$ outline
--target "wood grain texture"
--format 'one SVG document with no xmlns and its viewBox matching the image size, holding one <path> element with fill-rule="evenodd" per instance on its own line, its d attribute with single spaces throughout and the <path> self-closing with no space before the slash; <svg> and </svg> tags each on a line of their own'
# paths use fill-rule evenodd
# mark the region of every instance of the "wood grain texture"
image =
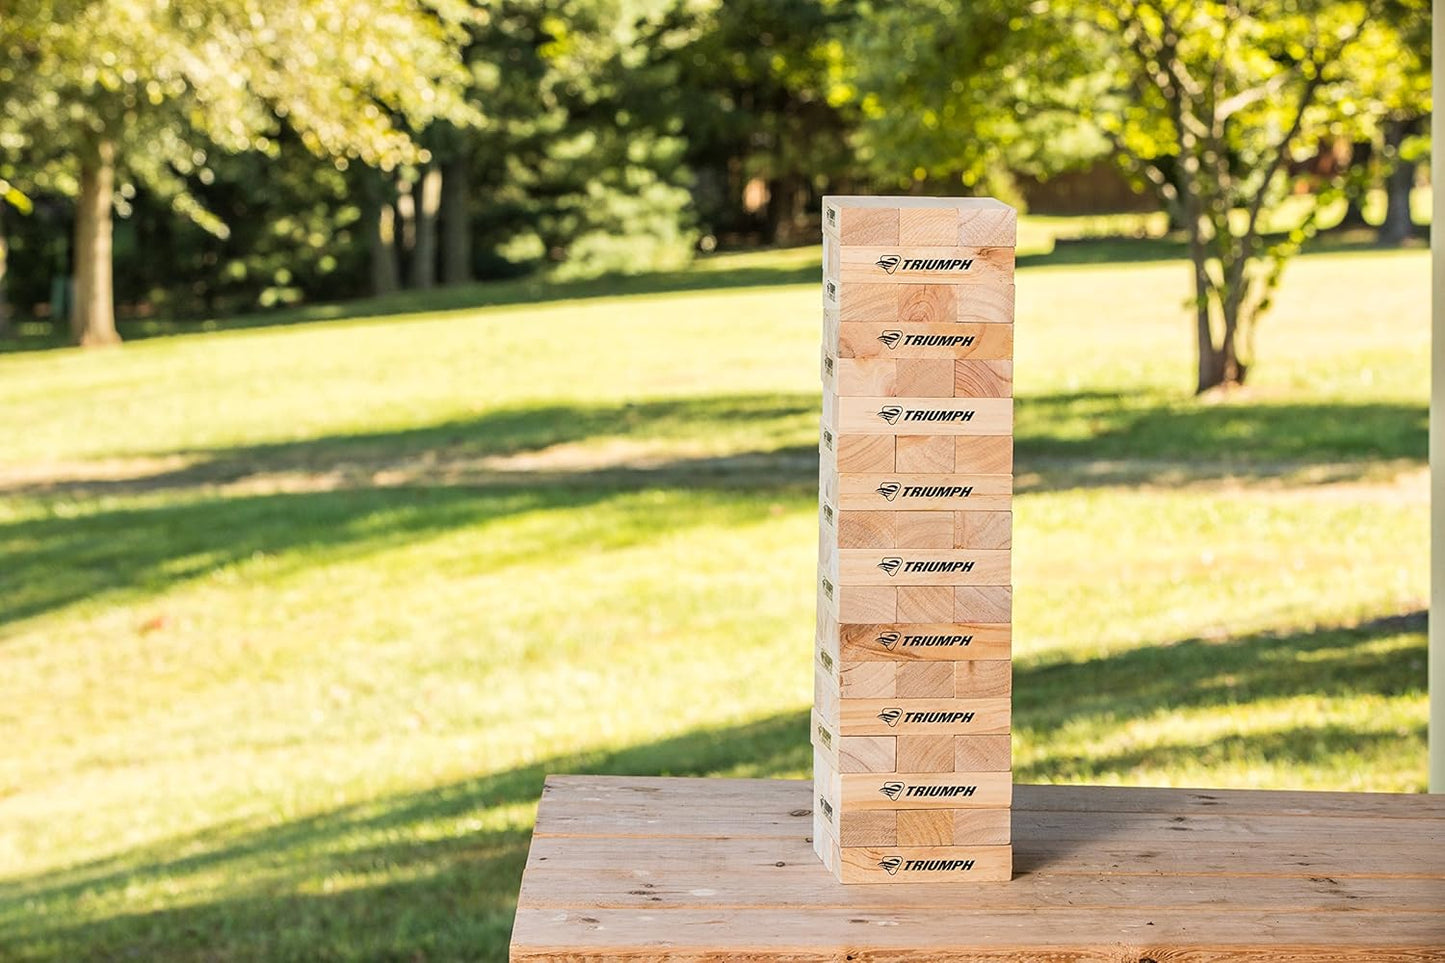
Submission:
<svg viewBox="0 0 1445 963">
<path fill-rule="evenodd" d="M 848 322 L 835 325 L 836 335 L 827 345 L 840 358 L 942 359 L 1010 360 L 1013 348 L 1013 326 L 1008 324 L 962 323 L 928 323 L 912 319 L 877 322 Z"/>
<path fill-rule="evenodd" d="M 880 472 L 891 472 L 895 470 L 895 439 L 889 436 L 877 435 L 841 435 L 836 437 L 836 471 L 861 473 Z"/>
<path fill-rule="evenodd" d="M 838 767 L 841 773 L 890 773 L 896 771 L 896 737 L 880 737 L 845 736 L 840 738 L 838 745 Z"/>
<path fill-rule="evenodd" d="M 890 511 L 842 511 L 837 513 L 836 531 L 839 548 L 890 548 L 898 545 L 896 521 L 898 513 Z"/>
<path fill-rule="evenodd" d="M 809 781 L 550 776 L 545 787 L 521 889 L 511 945 L 515 960 L 829 961 L 1028 960 L 1172 961 L 1237 960 L 1445 960 L 1445 800 L 1437 796 L 1053 786 L 1018 786 L 1014 799 L 1014 879 L 1004 886 L 957 883 L 841 885 L 812 851 L 817 807 Z M 987 809 L 953 813 L 957 835 L 961 818 L 996 818 Z"/>
<path fill-rule="evenodd" d="M 894 513 L 894 547 L 910 549 L 952 549 L 958 547 L 989 548 L 983 545 L 957 546 L 956 541 L 956 528 L 955 513 L 935 511 L 902 511 Z"/>
<path fill-rule="evenodd" d="M 845 700 L 838 703 L 837 728 L 841 735 L 888 735 L 997 734 L 1009 732 L 1011 708 L 1010 700 L 1005 698 L 979 699 L 907 699 Z"/>
<path fill-rule="evenodd" d="M 954 474 L 956 448 L 953 435 L 916 435 L 897 437 L 895 447 L 895 471 L 910 474 Z"/>
<path fill-rule="evenodd" d="M 1007 586 L 960 586 L 955 589 L 955 621 L 964 622 L 1002 623 L 1011 622 L 1011 608 L 1012 590 Z"/>
<path fill-rule="evenodd" d="M 828 623 L 824 626 L 825 644 L 836 645 L 835 657 L 850 660 L 934 660 L 947 661 L 981 659 L 1008 659 L 1011 654 L 1011 624 L 954 623 L 951 618 L 932 623 L 852 624 Z"/>
<path fill-rule="evenodd" d="M 954 770 L 959 771 L 1004 771 L 1011 769 L 1011 737 L 1007 735 L 970 735 L 954 737 Z"/>
<path fill-rule="evenodd" d="M 913 809 L 932 809 L 1007 808 L 1010 802 L 1012 786 L 1010 773 L 938 772 L 914 773 L 899 772 L 891 774 L 842 774 L 841 808 L 846 811 Z"/>
<path fill-rule="evenodd" d="M 950 699 L 956 697 L 955 662 L 912 662 L 897 664 L 894 671 L 894 697 L 906 699 Z M 994 665 L 994 663 L 970 662 L 970 669 L 983 665 Z M 968 693 L 972 695 L 983 695 L 987 693 Z"/>
<path fill-rule="evenodd" d="M 840 549 L 837 554 L 836 583 L 841 586 L 967 585 L 972 586 L 1002 586 L 1011 583 L 1011 553 L 1007 551 L 973 550 L 869 549 Z"/>
<path fill-rule="evenodd" d="M 975 661 L 957 664 L 955 672 L 955 693 L 958 698 L 997 697 L 1011 696 L 1012 690 L 1012 663 L 1007 660 Z M 906 695 L 906 691 L 898 685 L 895 673 L 895 694 L 901 696 Z"/>
<path fill-rule="evenodd" d="M 1011 475 L 1013 471 L 1013 439 L 1011 435 L 994 437 L 974 436 L 960 436 L 955 439 L 955 470 L 960 474 L 995 475 Z"/>
<path fill-rule="evenodd" d="M 836 375 L 832 380 L 827 375 L 828 362 L 832 360 L 831 355 L 825 355 L 824 370 L 824 386 L 839 395 L 890 396 L 928 392 L 913 392 L 911 383 L 906 390 L 900 391 L 899 364 L 911 362 L 885 358 L 839 358 L 834 363 Z M 957 370 L 955 366 L 952 388 L 957 386 Z M 939 391 L 930 393 L 941 395 L 946 393 Z"/>
<path fill-rule="evenodd" d="M 898 695 L 896 689 L 897 665 L 891 663 L 871 661 L 841 663 L 840 680 L 840 696 L 845 699 L 892 698 Z"/>
<path fill-rule="evenodd" d="M 987 511 L 1006 511 L 1012 507 L 1013 476 L 1003 475 L 876 473 L 849 473 L 821 480 L 834 507 L 843 512 L 854 510 Z"/>
<path fill-rule="evenodd" d="M 941 398 L 837 397 L 829 404 L 829 395 L 825 394 L 825 425 L 841 435 L 855 434 L 918 435 L 1009 435 L 1013 429 L 1013 399 L 988 398 L 980 399 Z"/>
<path fill-rule="evenodd" d="M 953 844 L 954 830 L 953 810 L 904 810 L 896 813 L 895 822 L 895 845 L 907 847 L 926 847 L 949 846 Z"/>
<path fill-rule="evenodd" d="M 893 361 L 895 368 L 894 390 L 885 393 L 907 397 L 938 397 L 957 396 L 957 370 L 958 360 L 938 359 L 900 358 Z M 855 364 L 877 359 L 848 359 Z M 950 452 L 948 470 L 952 470 L 952 456 Z M 871 393 L 858 390 L 857 394 Z M 976 362 L 980 364 L 1001 362 Z M 979 394 L 974 397 L 989 396 Z"/>
<path fill-rule="evenodd" d="M 997 279 L 986 283 L 960 284 L 931 282 L 905 283 L 853 280 L 843 284 L 833 279 L 824 279 L 824 315 L 834 314 L 839 325 L 863 322 L 889 322 L 897 324 L 925 324 L 971 322 L 993 326 L 1011 326 L 1014 319 L 1016 290 L 1013 283 Z"/>
<path fill-rule="evenodd" d="M 947 208 L 911 208 L 906 211 L 900 211 L 898 243 L 902 245 L 922 245 L 943 246 L 956 245 L 959 232 L 959 211 Z"/>
<path fill-rule="evenodd" d="M 953 370 L 953 395 L 960 397 L 1013 397 L 1013 364 L 1009 361 L 995 361 L 968 359 L 955 359 Z"/>
<path fill-rule="evenodd" d="M 1015 253 L 1012 247 L 987 248 L 948 246 L 842 246 L 833 248 L 840 266 L 834 272 L 825 261 L 827 279 L 839 281 L 844 290 L 855 284 L 950 284 L 971 289 L 982 286 L 1012 286 L 1014 279 Z"/>
<path fill-rule="evenodd" d="M 961 737 L 949 735 L 904 735 L 896 737 L 895 754 L 895 771 L 912 772 L 956 772 L 954 740 Z M 916 839 L 902 844 L 909 845 L 947 845 L 952 838 L 946 838 L 934 843 L 927 843 Z"/>
<path fill-rule="evenodd" d="M 900 623 L 935 623 L 952 619 L 953 591 L 951 586 L 909 586 L 898 586 L 896 618 Z M 905 635 L 901 641 L 906 645 L 911 635 Z"/>
<path fill-rule="evenodd" d="M 900 213 L 897 207 L 864 208 L 835 205 L 824 205 L 823 225 L 825 234 L 834 237 L 843 245 L 897 245 L 900 241 Z"/>
<path fill-rule="evenodd" d="M 1012 513 L 1005 511 L 992 512 L 984 511 L 960 511 L 954 513 L 953 544 L 955 548 L 968 548 L 1006 550 L 1011 548 L 1011 531 Z"/>
</svg>

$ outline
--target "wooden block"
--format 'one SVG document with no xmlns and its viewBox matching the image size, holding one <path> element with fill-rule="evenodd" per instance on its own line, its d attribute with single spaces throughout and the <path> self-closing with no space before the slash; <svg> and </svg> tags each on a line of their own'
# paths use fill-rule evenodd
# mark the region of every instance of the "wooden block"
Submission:
<svg viewBox="0 0 1445 963">
<path fill-rule="evenodd" d="M 912 209 L 899 211 L 898 245 L 937 246 L 942 247 L 956 245 L 959 234 L 959 215 L 956 210 L 944 208 Z"/>
<path fill-rule="evenodd" d="M 852 812 L 844 811 L 837 821 L 837 832 L 839 844 L 846 846 L 892 846 L 897 844 L 896 814 L 889 811 L 874 811 Z"/>
<path fill-rule="evenodd" d="M 953 810 L 954 846 L 982 845 L 1008 845 L 1011 841 L 1011 811 L 1006 809 Z"/>
<path fill-rule="evenodd" d="M 851 282 L 841 286 L 834 280 L 829 279 L 824 281 L 825 295 L 825 307 L 831 306 L 836 308 L 840 322 L 870 322 L 899 320 L 900 286 L 888 283 Z M 955 315 L 937 320 L 956 321 L 956 302 Z"/>
<path fill-rule="evenodd" d="M 950 846 L 954 844 L 954 829 L 953 810 L 903 810 L 896 813 L 895 834 L 898 846 Z"/>
<path fill-rule="evenodd" d="M 1010 732 L 1010 700 L 1005 698 L 984 699 L 896 700 L 845 700 L 838 703 L 837 727 L 841 735 L 865 735 L 996 734 Z"/>
<path fill-rule="evenodd" d="M 837 454 L 836 461 L 838 471 L 863 473 L 880 472 L 891 472 L 895 470 L 895 439 L 889 436 L 877 435 L 841 435 L 836 437 Z"/>
<path fill-rule="evenodd" d="M 885 392 L 872 392 L 862 391 L 852 392 L 840 391 L 840 393 L 883 394 L 911 397 L 944 397 L 957 395 L 957 365 L 970 362 L 942 359 L 901 358 L 891 362 L 894 366 L 893 389 Z M 885 362 L 889 359 L 846 359 L 853 364 L 876 364 Z M 972 362 L 978 364 L 1001 363 L 997 362 Z"/>
<path fill-rule="evenodd" d="M 955 685 L 958 698 L 1007 696 L 1011 695 L 1011 662 L 1007 660 L 976 660 L 957 665 Z M 895 692 L 900 698 L 907 695 L 900 675 L 895 684 Z M 912 669 L 918 666 L 946 663 L 918 663 L 914 665 L 899 666 L 899 671 L 905 668 Z M 860 665 L 868 663 L 855 663 Z"/>
<path fill-rule="evenodd" d="M 1013 399 L 899 398 L 873 396 L 869 397 L 841 397 L 835 399 L 836 421 L 830 418 L 829 406 L 825 403 L 825 417 L 831 419 L 826 423 L 838 434 L 882 434 L 904 436 L 931 435 L 1010 435 L 1013 427 Z"/>
<path fill-rule="evenodd" d="M 906 393 L 898 390 L 900 383 L 898 367 L 901 362 L 886 358 L 841 358 L 836 361 L 837 375 L 834 390 L 838 395 L 891 396 Z M 957 376 L 955 368 L 950 388 L 957 384 Z M 918 363 L 914 359 L 909 359 L 902 363 Z"/>
<path fill-rule="evenodd" d="M 1013 393 L 1012 361 L 964 359 L 955 359 L 953 374 L 953 393 L 959 397 L 1011 397 Z"/>
<path fill-rule="evenodd" d="M 903 550 L 839 549 L 836 584 L 843 586 L 941 585 L 950 586 L 1006 586 L 1010 584 L 1011 553 L 1006 551 L 968 550 Z M 992 619 L 969 619 L 973 621 L 1005 621 Z M 856 621 L 845 617 L 843 621 Z"/>
<path fill-rule="evenodd" d="M 1009 436 L 960 436 L 955 439 L 955 471 L 961 474 L 992 475 L 1011 475 L 1013 471 L 1013 438 Z"/>
<path fill-rule="evenodd" d="M 955 751 L 953 767 L 955 771 L 1007 771 L 1011 769 L 1011 736 L 1002 734 L 953 736 Z"/>
<path fill-rule="evenodd" d="M 838 752 L 839 769 L 841 773 L 887 773 L 896 771 L 896 737 L 880 736 L 846 736 L 840 738 Z"/>
<path fill-rule="evenodd" d="M 950 474 L 954 472 L 956 448 L 954 436 L 944 435 L 912 435 L 897 437 L 895 444 L 895 470 L 902 473 L 923 474 Z"/>
<path fill-rule="evenodd" d="M 1011 512 L 960 511 L 954 513 L 954 528 L 953 535 L 955 548 L 1003 550 L 1011 549 Z"/>
<path fill-rule="evenodd" d="M 976 515 L 981 513 L 959 513 L 911 511 L 894 513 L 894 547 L 914 549 L 951 549 L 956 547 L 956 514 Z M 965 546 L 982 548 L 987 546 Z M 1008 514 L 1004 513 L 982 513 L 987 514 Z"/>
<path fill-rule="evenodd" d="M 825 482 L 829 500 L 840 511 L 896 509 L 902 511 L 920 510 L 935 511 L 953 510 L 1006 511 L 1012 506 L 1012 477 L 1008 475 L 841 473 Z"/>
<path fill-rule="evenodd" d="M 1006 585 L 960 586 L 955 588 L 955 611 L 954 618 L 955 622 L 1002 623 L 1011 622 L 1011 587 Z M 842 621 L 866 621 L 861 619 L 843 619 Z"/>
<path fill-rule="evenodd" d="M 896 588 L 885 586 L 836 585 L 835 590 L 836 601 L 833 610 L 837 615 L 840 622 L 896 622 L 897 603 Z M 958 608 L 956 597 L 955 611 Z"/>
<path fill-rule="evenodd" d="M 1010 846 L 955 846 L 951 847 L 859 847 L 839 848 L 838 875 L 843 884 L 985 882 L 1007 882 L 1012 879 L 1012 851 Z M 919 958 L 942 959 L 943 955 L 925 955 Z"/>
<path fill-rule="evenodd" d="M 997 201 L 996 206 L 982 206 L 958 209 L 958 227 L 956 243 L 961 246 L 995 246 L 1016 247 L 1016 233 L 1017 213 L 1012 208 Z M 898 243 L 907 243 L 900 231 Z"/>
<path fill-rule="evenodd" d="M 981 248 L 950 246 L 897 246 L 852 246 L 835 248 L 839 265 L 836 274 L 829 272 L 829 278 L 839 281 L 844 288 L 858 283 L 932 284 L 947 283 L 961 286 L 998 285 L 1012 286 L 1014 281 L 1015 253 L 1012 247 Z"/>
<path fill-rule="evenodd" d="M 874 659 L 909 661 L 920 660 L 958 661 L 980 659 L 987 660 L 1008 659 L 1011 653 L 1011 625 L 943 622 L 907 624 L 842 624 L 829 620 L 822 629 L 829 634 L 824 646 L 831 645 L 836 636 L 836 657 L 854 661 Z M 911 587 L 907 591 L 934 591 L 934 587 Z"/>
<path fill-rule="evenodd" d="M 894 695 L 899 698 L 937 699 L 950 699 L 955 697 L 955 663 L 934 661 L 895 664 Z M 1000 663 L 975 661 L 966 663 L 966 668 L 971 671 L 980 665 L 996 665 Z M 982 695 L 995 693 L 967 693 L 971 695 Z M 863 662 L 857 665 L 875 664 Z"/>
<path fill-rule="evenodd" d="M 956 322 L 959 317 L 959 293 L 956 285 L 948 284 L 928 283 L 901 286 L 897 289 L 895 317 L 897 321 L 914 324 L 949 323 Z M 999 322 L 1012 320 L 1012 311 L 1008 319 L 998 318 Z"/>
<path fill-rule="evenodd" d="M 820 668 L 832 679 L 839 679 L 839 669 L 837 660 L 829 650 L 818 644 L 815 648 L 815 658 Z"/>
<path fill-rule="evenodd" d="M 892 663 L 866 661 L 868 662 L 843 663 L 839 674 L 841 697 L 845 699 L 856 698 L 890 698 L 896 695 L 896 679 L 897 665 Z"/>
<path fill-rule="evenodd" d="M 1012 324 L 1015 310 L 1015 287 L 1011 284 L 992 283 L 979 285 L 958 285 L 956 295 L 956 320 L 962 322 L 982 322 Z"/>
<path fill-rule="evenodd" d="M 900 213 L 898 207 L 858 207 L 824 202 L 823 225 L 825 234 L 833 234 L 842 245 L 897 245 L 900 240 Z"/>
<path fill-rule="evenodd" d="M 953 588 L 949 586 L 899 586 L 898 591 L 896 620 L 901 623 L 937 623 L 950 621 L 952 617 L 954 598 Z"/>
<path fill-rule="evenodd" d="M 1011 802 L 1012 778 L 1010 773 L 943 773 L 842 774 L 841 810 L 866 810 L 1004 808 Z"/>
<path fill-rule="evenodd" d="M 829 676 L 815 660 L 814 665 L 814 716 L 817 721 L 821 722 L 832 729 L 835 739 L 841 728 L 841 701 L 839 697 L 839 685 L 837 679 Z M 885 734 L 875 732 L 859 734 Z M 831 752 L 837 752 L 834 747 Z"/>
<path fill-rule="evenodd" d="M 837 514 L 837 544 L 839 548 L 888 548 L 897 546 L 896 527 L 896 513 L 888 511 L 844 511 Z"/>
<path fill-rule="evenodd" d="M 954 740 L 961 737 L 949 735 L 901 735 L 896 738 L 896 770 L 906 772 L 954 772 L 956 752 Z M 947 663 L 919 664 L 920 665 L 940 665 L 951 668 Z"/>
<path fill-rule="evenodd" d="M 1013 356 L 1013 326 L 1008 324 L 964 323 L 928 323 L 909 319 L 842 323 L 837 324 L 836 342 L 828 345 L 841 358 L 889 357 L 894 358 L 1007 360 Z"/>
</svg>

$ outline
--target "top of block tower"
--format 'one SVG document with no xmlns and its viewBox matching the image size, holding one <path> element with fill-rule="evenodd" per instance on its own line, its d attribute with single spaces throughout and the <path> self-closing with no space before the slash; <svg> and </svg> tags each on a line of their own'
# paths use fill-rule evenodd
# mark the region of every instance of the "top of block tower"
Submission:
<svg viewBox="0 0 1445 963">
<path fill-rule="evenodd" d="M 826 234 L 842 245 L 956 247 L 1015 247 L 1017 211 L 997 199 L 982 197 L 846 196 L 824 196 L 823 201 L 823 227 Z"/>
</svg>

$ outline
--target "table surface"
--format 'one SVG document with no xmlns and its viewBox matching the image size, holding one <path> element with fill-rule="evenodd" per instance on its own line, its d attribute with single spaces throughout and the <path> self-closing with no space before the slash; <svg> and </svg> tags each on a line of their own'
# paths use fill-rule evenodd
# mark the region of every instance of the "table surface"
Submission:
<svg viewBox="0 0 1445 963">
<path fill-rule="evenodd" d="M 1011 883 L 850 885 L 836 883 L 811 850 L 811 784 L 806 781 L 556 776 L 547 779 L 522 885 L 511 946 L 511 960 L 859 961 L 990 960 L 1191 961 L 1225 959 L 1284 960 L 1445 960 L 1445 796 L 1017 785 L 1013 813 L 1015 875 Z"/>
</svg>

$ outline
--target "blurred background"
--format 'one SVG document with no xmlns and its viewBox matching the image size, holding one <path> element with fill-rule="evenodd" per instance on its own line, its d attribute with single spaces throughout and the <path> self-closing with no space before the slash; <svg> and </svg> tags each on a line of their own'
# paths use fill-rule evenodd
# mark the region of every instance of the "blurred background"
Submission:
<svg viewBox="0 0 1445 963">
<path fill-rule="evenodd" d="M 1425 2 L 951 2 L 947 0 L 348 0 L 6 0 L 0 8 L 0 758 L 0 960 L 502 960 L 542 777 L 550 771 L 807 777 L 816 528 L 820 198 L 826 193 L 993 194 L 1022 210 L 1018 251 L 1015 760 L 1020 781 L 1423 792 L 1426 768 L 1429 8 Z"/>
</svg>

